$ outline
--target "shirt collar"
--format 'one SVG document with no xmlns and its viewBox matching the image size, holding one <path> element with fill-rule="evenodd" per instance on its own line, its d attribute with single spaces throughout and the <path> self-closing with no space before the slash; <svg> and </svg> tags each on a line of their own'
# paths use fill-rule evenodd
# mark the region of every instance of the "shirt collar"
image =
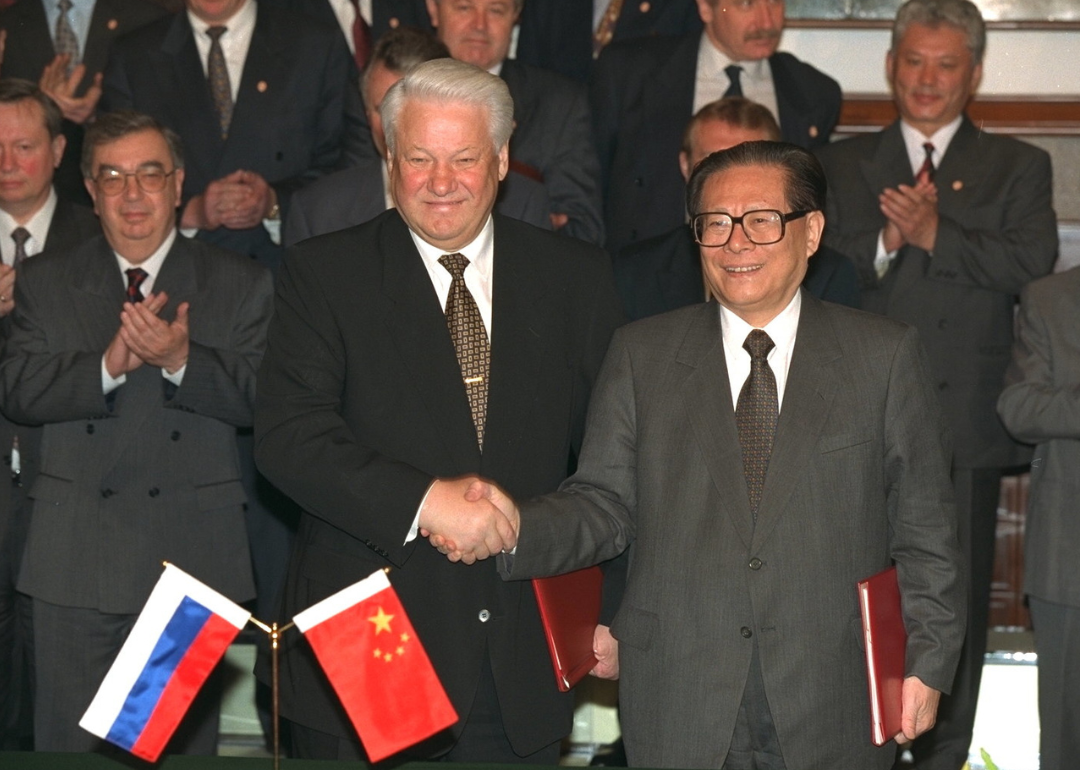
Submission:
<svg viewBox="0 0 1080 770">
<path fill-rule="evenodd" d="M 460 253 L 468 259 L 470 264 L 466 269 L 474 269 L 488 281 L 492 273 L 493 233 L 493 220 L 489 212 L 485 225 L 474 240 L 453 253 Z M 439 258 L 449 252 L 426 242 L 410 228 L 409 233 L 421 256 L 430 271 L 440 270 L 445 271 L 439 262 Z"/>
<path fill-rule="evenodd" d="M 31 238 L 37 246 L 39 252 L 45 244 L 48 232 L 58 202 L 58 198 L 54 188 L 50 187 L 49 194 L 44 204 L 31 217 L 23 226 L 30 234 Z M 10 239 L 13 230 L 20 226 L 10 214 L 0 209 L 0 238 Z"/>
<path fill-rule="evenodd" d="M 129 269 L 137 267 L 143 269 L 149 276 L 148 280 L 152 283 L 158 276 L 164 261 L 175 241 L 177 236 L 177 229 L 174 227 L 156 251 L 140 264 L 133 264 L 120 254 L 114 250 L 114 254 L 122 273 Z"/>
<path fill-rule="evenodd" d="M 705 32 L 703 31 L 699 48 L 699 62 L 703 57 L 713 72 L 722 72 L 728 65 L 737 64 L 743 69 L 740 78 L 746 78 L 750 80 L 761 80 L 765 75 L 769 60 L 763 59 L 740 61 L 732 60 L 716 47 Z"/>
<path fill-rule="evenodd" d="M 722 305 L 720 306 L 722 335 L 726 349 L 741 349 L 748 334 L 755 328 L 762 328 L 772 340 L 775 346 L 769 357 L 778 351 L 790 358 L 788 351 L 792 349 L 795 341 L 801 308 L 801 291 L 796 291 L 795 295 L 786 307 L 764 327 L 753 327 L 735 313 Z M 786 382 L 786 369 L 783 376 Z"/>
<path fill-rule="evenodd" d="M 257 9 L 254 0 L 246 0 L 237 12 L 227 20 L 212 25 L 204 21 L 190 11 L 186 11 L 192 29 L 196 35 L 205 35 L 210 26 L 225 26 L 229 29 L 226 34 L 232 39 L 242 37 L 249 38 L 254 29 Z"/>
<path fill-rule="evenodd" d="M 939 166 L 943 157 L 962 122 L 963 118 L 962 113 L 952 121 L 939 129 L 928 137 L 905 121 L 901 120 L 900 128 L 914 173 L 918 172 L 925 159 L 925 151 L 923 146 L 927 141 L 934 145 L 934 149 L 932 157 L 935 168 Z"/>
</svg>

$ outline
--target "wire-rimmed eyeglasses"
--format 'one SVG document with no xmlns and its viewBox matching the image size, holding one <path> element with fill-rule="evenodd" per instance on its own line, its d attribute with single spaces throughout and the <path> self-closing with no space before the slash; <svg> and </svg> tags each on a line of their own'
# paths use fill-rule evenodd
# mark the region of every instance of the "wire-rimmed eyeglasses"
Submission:
<svg viewBox="0 0 1080 770">
<path fill-rule="evenodd" d="M 168 178 L 174 174 L 176 169 L 167 172 L 163 169 L 155 166 L 150 166 L 131 172 L 124 172 L 114 168 L 101 169 L 94 181 L 103 194 L 107 196 L 119 195 L 125 188 L 129 177 L 134 177 L 140 189 L 146 193 L 157 193 L 164 189 Z"/>
</svg>

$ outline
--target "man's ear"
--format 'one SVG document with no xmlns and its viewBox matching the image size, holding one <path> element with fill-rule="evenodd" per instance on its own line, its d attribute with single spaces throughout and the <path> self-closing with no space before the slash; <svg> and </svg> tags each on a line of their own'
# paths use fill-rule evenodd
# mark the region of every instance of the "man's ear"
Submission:
<svg viewBox="0 0 1080 770">
<path fill-rule="evenodd" d="M 807 239 L 807 258 L 811 256 L 818 250 L 825 225 L 825 221 L 824 214 L 820 211 L 816 210 L 809 213 L 806 217 Z"/>
</svg>

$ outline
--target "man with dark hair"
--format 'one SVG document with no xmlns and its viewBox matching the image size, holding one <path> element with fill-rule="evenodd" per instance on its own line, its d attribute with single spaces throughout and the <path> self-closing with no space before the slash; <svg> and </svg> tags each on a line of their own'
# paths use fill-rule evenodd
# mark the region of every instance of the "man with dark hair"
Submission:
<svg viewBox="0 0 1080 770">
<path fill-rule="evenodd" d="M 385 138 L 379 109 L 389 88 L 422 62 L 450 56 L 447 48 L 431 34 L 411 27 L 402 27 L 388 31 L 375 46 L 370 62 L 361 77 L 361 92 L 378 157 L 360 160 L 355 165 L 318 180 L 295 195 L 285 224 L 284 241 L 287 246 L 313 236 L 335 231 L 370 220 L 395 204 L 390 191 Z M 496 212 L 551 230 L 550 206 L 544 185 L 512 170 L 501 183 L 495 208 Z"/>
<path fill-rule="evenodd" d="M 524 0 L 426 0 L 432 24 L 454 58 L 474 65 L 501 77 L 507 84 L 514 102 L 514 131 L 510 146 L 511 168 L 545 185 L 552 208 L 551 221 L 555 231 L 597 244 L 604 241 L 598 163 L 590 132 L 590 113 L 585 87 L 564 76 L 508 58 L 514 27 L 522 9 Z"/>
<path fill-rule="evenodd" d="M 664 234 L 629 245 L 620 251 L 614 261 L 614 273 L 626 314 L 632 320 L 707 300 L 710 295 L 702 275 L 699 253 L 690 228 L 683 224 Z M 711 153 L 729 148 L 745 141 L 780 141 L 780 129 L 772 115 L 765 107 L 742 97 L 727 97 L 706 105 L 696 113 L 687 126 L 678 160 L 684 178 L 688 180 L 694 167 Z M 824 300 L 857 307 L 859 303 L 857 272 L 850 260 L 835 250 L 822 246 L 811 258 L 803 284 L 812 295 Z"/>
<path fill-rule="evenodd" d="M 619 314 L 607 256 L 599 248 L 492 213 L 498 182 L 508 169 L 514 106 L 504 81 L 471 65 L 444 58 L 419 65 L 391 88 L 381 106 L 395 208 L 362 225 L 307 240 L 288 251 L 280 276 L 267 356 L 259 375 L 256 457 L 264 474 L 304 508 L 283 595 L 286 617 L 385 567 L 461 720 L 455 726 L 404 752 L 401 759 L 442 757 L 451 761 L 558 764 L 560 740 L 570 732 L 573 698 L 558 691 L 531 586 L 501 582 L 492 563 L 469 569 L 449 563 L 417 536 L 418 529 L 453 527 L 463 473 L 486 473 L 523 496 L 552 491 L 563 479 L 578 450 L 591 386 Z M 282 663 L 282 713 L 293 722 L 293 748 L 307 758 L 364 759 L 356 734 L 306 641 L 286 640 Z M 483 519 L 510 537 L 509 522 L 488 505 Z M 494 535 L 484 547 L 495 550 L 511 545 Z"/>
<path fill-rule="evenodd" d="M 696 0 L 704 31 L 683 36 L 630 40 L 608 46 L 598 59 L 591 80 L 590 97 L 597 150 L 600 160 L 607 248 L 614 253 L 627 244 L 663 233 L 683 222 L 685 212 L 683 204 L 684 181 L 675 165 L 685 122 L 707 103 L 725 96 L 744 96 L 768 108 L 780 125 L 784 140 L 808 148 L 827 143 L 839 116 L 841 97 L 839 85 L 830 77 L 778 48 L 784 25 L 783 0 Z"/>
<path fill-rule="evenodd" d="M 688 200 L 703 270 L 716 301 L 632 323 L 616 332 L 597 382 L 577 471 L 556 493 L 524 501 L 519 509 L 492 483 L 469 486 L 462 509 L 489 499 L 517 526 L 515 554 L 499 557 L 509 579 L 562 573 L 630 551 L 625 593 L 608 638 L 596 635 L 602 675 L 620 677 L 621 719 L 629 764 L 636 767 L 791 768 L 890 768 L 896 744 L 873 747 L 856 583 L 896 563 L 908 636 L 901 736 L 909 740 L 932 726 L 940 692 L 949 688 L 963 635 L 964 589 L 948 475 L 948 447 L 939 404 L 914 328 L 813 298 L 800 285 L 825 223 L 825 176 L 811 153 L 789 144 L 751 141 L 707 157 L 690 178 Z M 432 541 L 454 560 L 471 554 L 436 532 Z"/>
<path fill-rule="evenodd" d="M 900 119 L 878 133 L 841 141 L 818 150 L 830 182 L 827 243 L 854 259 L 863 284 L 863 308 L 915 325 L 926 344 L 941 401 L 950 421 L 954 440 L 953 479 L 959 514 L 960 540 L 969 569 L 970 597 L 967 641 L 951 696 L 943 701 L 939 725 L 912 747 L 917 766 L 929 770 L 958 770 L 968 760 L 986 646 L 1001 469 L 1024 464 L 1031 454 L 1009 436 L 995 412 L 1012 343 L 1015 299 L 1026 283 L 1051 271 L 1058 245 L 1052 198 L 1050 157 L 1041 149 L 980 129 L 963 113 L 981 78 L 986 26 L 977 7 L 967 0 L 911 0 L 898 10 L 885 64 Z"/>
<path fill-rule="evenodd" d="M 0 319 L 7 319 L 14 308 L 14 289 L 17 265 L 45 249 L 64 251 L 99 233 L 97 219 L 90 209 L 70 203 L 58 196 L 53 186 L 54 172 L 64 153 L 66 141 L 61 131 L 61 111 L 33 82 L 13 78 L 0 80 L 0 304 Z M 15 591 L 30 515 L 26 493 L 36 474 L 40 429 L 14 424 L 0 416 L 0 452 L 12 478 L 11 486 L 0 493 L 0 750 L 24 748 L 31 732 L 32 651 L 29 598 Z M 0 320 L 0 338 L 10 333 L 10 321 Z"/>
<path fill-rule="evenodd" d="M 238 602 L 255 596 L 242 507 L 245 497 L 237 462 L 236 427 L 251 424 L 255 379 L 271 310 L 271 274 L 248 259 L 179 235 L 175 224 L 185 167 L 177 136 L 146 115 L 120 111 L 100 117 L 87 131 L 82 168 L 104 232 L 70 249 L 33 258 L 20 266 L 12 331 L 0 363 L 0 407 L 13 422 L 44 425 L 39 472 L 29 493 L 35 507 L 17 588 L 32 597 L 36 663 L 35 748 L 48 751 L 101 750 L 102 743 L 77 725 L 160 575 L 162 560 L 171 561 Z M 193 709 L 167 751 L 208 754 L 216 751 L 218 704 L 212 687 Z"/>
</svg>

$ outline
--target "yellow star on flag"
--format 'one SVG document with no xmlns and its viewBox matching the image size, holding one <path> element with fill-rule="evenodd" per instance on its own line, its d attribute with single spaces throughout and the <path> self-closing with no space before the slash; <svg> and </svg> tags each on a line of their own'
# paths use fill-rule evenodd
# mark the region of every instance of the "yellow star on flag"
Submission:
<svg viewBox="0 0 1080 770">
<path fill-rule="evenodd" d="M 366 618 L 375 625 L 375 631 L 376 635 L 384 631 L 391 632 L 390 621 L 396 616 L 385 613 L 384 608 L 380 606 L 376 615 Z"/>
</svg>

